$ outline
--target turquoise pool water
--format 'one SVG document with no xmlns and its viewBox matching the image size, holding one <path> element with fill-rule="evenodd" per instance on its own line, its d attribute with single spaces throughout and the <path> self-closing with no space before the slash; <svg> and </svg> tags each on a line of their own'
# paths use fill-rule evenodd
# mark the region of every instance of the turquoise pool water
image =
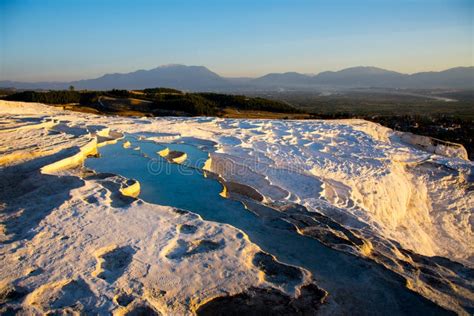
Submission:
<svg viewBox="0 0 474 316">
<path fill-rule="evenodd" d="M 368 314 L 379 313 L 402 314 L 441 314 L 445 312 L 429 301 L 407 289 L 399 277 L 382 267 L 374 263 L 327 247 L 316 240 L 282 228 L 274 223 L 270 225 L 248 210 L 239 202 L 223 198 L 219 194 L 222 190 L 222 185 L 214 179 L 204 177 L 201 169 L 208 155 L 204 149 L 195 144 L 160 144 L 127 136 L 126 138 L 133 146 L 124 149 L 121 142 L 100 148 L 101 158 L 86 159 L 85 166 L 100 172 L 109 172 L 138 180 L 141 185 L 140 198 L 148 202 L 185 209 L 201 215 L 204 219 L 229 224 L 244 231 L 254 243 L 258 244 L 263 250 L 274 255 L 282 262 L 303 267 L 312 272 L 317 284 L 329 292 L 333 302 L 351 302 L 361 313 Z M 175 150 L 186 152 L 188 159 L 183 165 L 169 163 L 156 153 L 166 147 Z M 344 313 L 349 313 L 354 311 L 345 309 Z"/>
</svg>

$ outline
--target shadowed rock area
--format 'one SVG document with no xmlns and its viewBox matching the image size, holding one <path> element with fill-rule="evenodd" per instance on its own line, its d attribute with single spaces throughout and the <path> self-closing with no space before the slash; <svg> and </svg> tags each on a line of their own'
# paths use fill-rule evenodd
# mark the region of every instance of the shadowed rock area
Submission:
<svg viewBox="0 0 474 316">
<path fill-rule="evenodd" d="M 218 297 L 199 307 L 196 313 L 201 316 L 234 315 L 315 315 L 328 294 L 312 283 L 301 288 L 301 292 L 298 297 L 293 298 L 275 289 L 271 289 L 251 288 L 244 292 L 232 296 Z"/>
<path fill-rule="evenodd" d="M 303 275 L 300 269 L 290 266 L 282 264 L 276 261 L 274 257 L 268 254 L 261 252 L 255 254 L 252 262 L 256 266 L 265 274 L 265 279 L 271 282 L 278 284 L 298 283 L 302 281 Z"/>
<path fill-rule="evenodd" d="M 94 275 L 111 283 L 115 282 L 123 273 L 129 264 L 131 263 L 134 252 L 133 248 L 129 246 L 122 247 L 114 247 L 102 249 L 98 250 L 96 254 L 98 262 L 97 268 Z"/>
</svg>

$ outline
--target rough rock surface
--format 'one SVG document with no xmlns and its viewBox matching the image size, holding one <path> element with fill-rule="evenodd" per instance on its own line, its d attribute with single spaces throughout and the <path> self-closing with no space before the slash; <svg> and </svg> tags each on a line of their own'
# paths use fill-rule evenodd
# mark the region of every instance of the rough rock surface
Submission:
<svg viewBox="0 0 474 316">
<path fill-rule="evenodd" d="M 457 154 L 461 150 L 437 150 L 420 146 L 417 141 L 376 124 L 360 120 L 314 121 L 237 120 L 210 118 L 140 118 L 108 117 L 70 112 L 44 105 L 0 101 L 0 281 L 0 312 L 59 313 L 178 314 L 208 314 L 217 308 L 223 311 L 263 311 L 262 304 L 271 305 L 275 314 L 296 313 L 334 313 L 340 306 L 352 307 L 349 297 L 346 302 L 333 302 L 312 274 L 300 267 L 285 265 L 264 252 L 241 231 L 229 225 L 205 221 L 195 214 L 170 207 L 147 203 L 137 198 L 140 188 L 138 182 L 111 174 L 97 174 L 80 167 L 88 155 L 97 155 L 97 148 L 116 142 L 126 133 L 151 133 L 149 139 L 158 142 L 169 142 L 180 138 L 217 148 L 204 167 L 226 186 L 226 196 L 243 202 L 248 209 L 278 228 L 295 232 L 318 240 L 327 246 L 384 266 L 406 281 L 406 286 L 447 309 L 466 315 L 474 310 L 474 234 L 473 229 L 474 181 L 474 165 Z M 308 309 L 309 301 L 315 309 Z"/>
</svg>

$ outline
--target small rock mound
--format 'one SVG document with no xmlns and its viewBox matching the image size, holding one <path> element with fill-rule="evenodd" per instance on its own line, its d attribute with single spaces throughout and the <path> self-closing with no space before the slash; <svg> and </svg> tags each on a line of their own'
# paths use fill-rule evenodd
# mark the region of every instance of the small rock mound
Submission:
<svg viewBox="0 0 474 316">
<path fill-rule="evenodd" d="M 264 277 L 266 281 L 281 285 L 295 284 L 302 283 L 304 276 L 301 270 L 295 267 L 283 264 L 278 262 L 272 255 L 263 252 L 259 252 L 255 254 L 252 262 L 256 267 L 264 273 Z"/>
<path fill-rule="evenodd" d="M 78 313 L 84 313 L 88 310 L 93 307 L 95 299 L 94 295 L 87 284 L 82 279 L 70 280 L 72 279 L 68 279 L 46 284 L 40 287 L 27 296 L 25 303 L 31 306 L 43 313 L 71 314 Z"/>
<path fill-rule="evenodd" d="M 148 302 L 140 300 L 135 300 L 126 307 L 128 308 L 121 309 L 116 313 L 115 314 L 115 315 L 120 316 L 158 316 L 163 315 L 151 305 Z"/>
</svg>

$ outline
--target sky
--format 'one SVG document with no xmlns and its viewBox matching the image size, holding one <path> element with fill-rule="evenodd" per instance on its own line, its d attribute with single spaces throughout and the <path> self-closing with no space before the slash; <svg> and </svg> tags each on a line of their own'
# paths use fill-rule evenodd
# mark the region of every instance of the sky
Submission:
<svg viewBox="0 0 474 316">
<path fill-rule="evenodd" d="M 148 1 L 98 0 L 0 0 L 0 80 L 31 81 L 61 81 L 94 78 L 106 73 L 129 72 L 141 69 L 149 69 L 166 64 L 203 65 L 222 76 L 233 77 L 256 77 L 272 72 L 296 71 L 303 73 L 317 73 L 328 70 L 337 70 L 354 66 L 374 66 L 407 73 L 474 65 L 474 43 L 473 34 L 474 0 L 252 0 L 219 0 L 162 0 Z"/>
</svg>

